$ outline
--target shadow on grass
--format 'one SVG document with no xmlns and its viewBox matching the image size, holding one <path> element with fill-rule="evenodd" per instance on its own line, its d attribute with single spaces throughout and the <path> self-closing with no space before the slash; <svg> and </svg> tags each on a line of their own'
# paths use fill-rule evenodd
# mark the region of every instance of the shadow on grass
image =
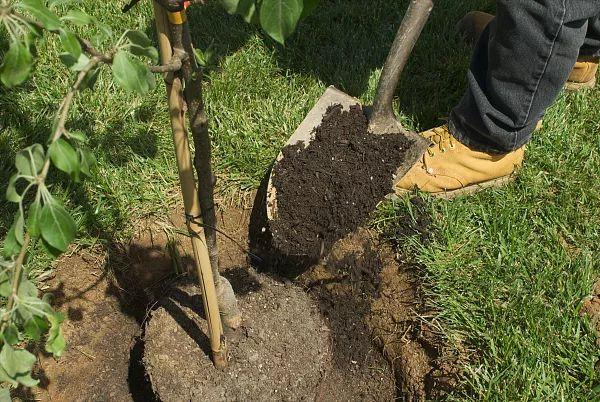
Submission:
<svg viewBox="0 0 600 402">
<path fill-rule="evenodd" d="M 251 35 L 263 35 L 266 44 L 274 53 L 280 67 L 286 71 L 314 77 L 326 85 L 333 85 L 353 96 L 371 98 L 376 87 L 373 72 L 382 68 L 397 30 L 408 5 L 408 0 L 397 2 L 378 0 L 366 3 L 353 0 L 323 0 L 314 14 L 299 24 L 296 32 L 288 41 L 285 47 L 278 45 L 256 27 L 246 24 L 240 17 L 227 15 L 218 4 L 192 7 L 189 12 L 193 39 L 197 48 L 202 49 L 212 48 L 217 63 L 243 46 Z M 469 11 L 477 9 L 491 12 L 492 2 L 480 0 L 471 0 L 462 2 L 437 2 L 429 20 L 410 58 L 397 91 L 400 110 L 421 128 L 439 124 L 461 97 L 466 84 L 466 74 L 471 50 L 461 41 L 454 28 L 459 19 Z"/>
</svg>

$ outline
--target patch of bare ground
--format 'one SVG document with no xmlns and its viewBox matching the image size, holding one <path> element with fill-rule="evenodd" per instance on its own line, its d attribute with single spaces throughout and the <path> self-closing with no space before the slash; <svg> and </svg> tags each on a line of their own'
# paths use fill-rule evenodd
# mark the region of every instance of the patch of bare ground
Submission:
<svg viewBox="0 0 600 402">
<path fill-rule="evenodd" d="M 382 352 L 394 370 L 398 397 L 410 401 L 419 401 L 443 396 L 455 383 L 458 372 L 455 368 L 451 356 L 446 355 L 443 339 L 432 331 L 426 320 L 422 318 L 428 314 L 421 299 L 417 272 L 413 266 L 399 264 L 391 247 L 381 242 L 375 234 L 364 228 L 360 228 L 336 244 L 325 261 L 300 276 L 299 281 L 320 301 L 323 314 L 328 317 L 333 331 L 347 335 L 336 338 L 340 361 L 356 361 L 358 354 L 367 355 Z M 347 344 L 349 338 L 361 339 Z"/>
<path fill-rule="evenodd" d="M 581 311 L 581 315 L 588 317 L 593 328 L 595 329 L 597 337 L 596 343 L 600 348 L 600 278 L 596 283 L 592 291 L 592 295 L 585 300 L 582 306 Z M 596 365 L 596 369 L 600 372 L 600 361 L 598 361 Z"/>
<path fill-rule="evenodd" d="M 46 400 L 127 401 L 133 400 L 148 401 L 153 399 L 153 395 L 144 375 L 140 360 L 143 346 L 139 341 L 140 325 L 145 318 L 148 307 L 162 291 L 164 283 L 175 276 L 173 257 L 181 254 L 183 265 L 187 262 L 184 252 L 178 253 L 171 252 L 177 246 L 166 226 L 172 226 L 172 222 L 152 223 L 140 229 L 130 243 L 123 245 L 112 244 L 107 249 L 100 246 L 74 251 L 60 259 L 51 276 L 40 284 L 42 291 L 54 294 L 53 306 L 67 316 L 63 328 L 67 344 L 64 354 L 58 360 L 39 351 L 38 376 L 42 381 L 34 396 L 38 399 Z"/>
<path fill-rule="evenodd" d="M 263 223 L 254 221 L 257 210 L 248 202 L 245 207 L 224 209 L 219 217 L 220 228 L 228 235 L 219 236 L 221 268 L 239 296 L 246 319 L 241 331 L 226 334 L 230 337 L 232 375 L 245 376 L 247 385 L 258 382 L 249 392 L 259 399 L 277 389 L 279 399 L 314 399 L 320 401 L 418 399 L 441 397 L 455 380 L 454 357 L 446 355 L 443 341 L 422 318 L 428 315 L 420 293 L 417 268 L 402 261 L 392 248 L 367 229 L 359 229 L 336 244 L 329 256 L 321 261 L 290 260 L 258 246 L 269 235 Z M 186 356 L 196 356 L 193 362 L 207 364 L 202 370 L 212 370 L 202 336 L 201 303 L 193 286 L 185 288 L 187 304 L 175 300 L 174 304 L 187 320 L 179 322 L 164 309 L 166 299 L 173 296 L 171 285 L 191 267 L 188 239 L 177 233 L 185 230 L 181 214 L 174 214 L 170 222 L 156 222 L 146 226 L 127 246 L 82 250 L 62 259 L 56 268 L 54 276 L 43 283 L 44 290 L 55 293 L 55 306 L 69 316 L 64 326 L 69 348 L 59 360 L 40 354 L 39 376 L 44 380 L 35 397 L 44 400 L 89 400 L 144 401 L 157 399 L 158 383 L 151 384 L 146 369 L 168 355 L 173 367 L 190 361 Z M 140 328 L 160 316 L 170 325 L 154 325 L 155 334 L 170 328 L 162 337 L 176 336 L 178 341 L 156 344 L 164 353 L 150 353 L 142 340 L 148 340 L 149 333 L 143 334 Z M 229 387 L 216 393 L 217 399 L 244 398 L 247 387 Z M 206 384 L 223 382 L 223 374 L 210 371 L 215 375 L 204 377 Z M 173 390 L 162 399 L 169 400 L 181 396 Z M 189 396 L 197 395 L 198 390 L 189 384 Z M 267 271 L 255 273 L 249 262 Z M 244 249 L 250 243 L 250 259 Z M 260 381 L 271 385 L 261 388 Z M 268 367 L 280 369 L 268 373 Z"/>
</svg>

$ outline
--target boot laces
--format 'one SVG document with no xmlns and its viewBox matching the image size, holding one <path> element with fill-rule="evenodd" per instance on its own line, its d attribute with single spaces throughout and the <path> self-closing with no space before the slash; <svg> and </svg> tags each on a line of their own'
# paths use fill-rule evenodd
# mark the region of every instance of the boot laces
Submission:
<svg viewBox="0 0 600 402">
<path fill-rule="evenodd" d="M 455 145 L 455 140 L 449 132 L 445 126 L 433 128 L 425 137 L 433 143 L 430 146 L 427 150 L 427 152 L 431 158 L 435 155 L 436 148 L 442 153 L 446 152 L 447 149 L 454 149 Z"/>
</svg>

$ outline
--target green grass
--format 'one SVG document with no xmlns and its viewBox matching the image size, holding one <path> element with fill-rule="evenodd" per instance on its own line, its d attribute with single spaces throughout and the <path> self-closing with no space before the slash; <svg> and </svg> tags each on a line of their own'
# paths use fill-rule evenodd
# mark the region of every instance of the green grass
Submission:
<svg viewBox="0 0 600 402">
<path fill-rule="evenodd" d="M 438 312 L 432 323 L 441 331 L 457 354 L 469 353 L 471 361 L 466 365 L 464 382 L 454 395 L 458 399 L 489 400 L 544 400 L 587 401 L 600 399 L 600 376 L 595 367 L 600 358 L 595 335 L 587 320 L 579 316 L 581 305 L 600 276 L 600 263 L 597 258 L 600 252 L 600 187 L 597 177 L 600 172 L 599 135 L 600 113 L 596 106 L 600 100 L 600 90 L 562 95 L 545 115 L 543 129 L 535 135 L 526 152 L 526 163 L 514 184 L 451 201 L 428 200 L 427 207 L 433 219 L 431 241 L 421 242 L 417 236 L 398 239 L 404 251 L 423 266 L 423 281 L 427 304 Z M 392 231 L 399 217 L 413 210 L 407 202 L 392 202 L 384 206 L 379 224 L 382 230 Z"/>
<path fill-rule="evenodd" d="M 600 358 L 589 324 L 578 316 L 578 306 L 600 274 L 599 262 L 600 195 L 600 135 L 600 89 L 573 95 L 562 95 L 545 117 L 543 130 L 536 134 L 527 152 L 527 162 L 516 182 L 505 188 L 447 202 L 431 200 L 427 203 L 434 217 L 435 239 L 426 244 L 408 240 L 405 245 L 424 266 L 424 280 L 429 302 L 440 312 L 436 322 L 452 345 L 463 345 L 474 351 L 462 385 L 454 392 L 455 399 L 534 400 L 590 400 L 599 380 L 593 364 Z M 255 188 L 279 149 L 328 85 L 334 85 L 366 102 L 372 101 L 379 73 L 407 2 L 336 0 L 324 0 L 318 13 L 303 23 L 284 49 L 238 18 L 226 15 L 215 5 L 190 9 L 194 41 L 201 49 L 213 48 L 216 62 L 205 78 L 205 95 L 214 143 L 214 161 L 224 194 Z M 145 97 L 129 95 L 116 88 L 107 72 L 102 73 L 95 93 L 83 93 L 76 101 L 70 124 L 87 132 L 99 161 L 98 172 L 82 186 L 71 185 L 60 173 L 52 176 L 53 189 L 76 211 L 81 243 L 126 241 L 137 221 L 167 214 L 178 200 L 177 177 L 168 124 L 163 84 Z M 402 121 L 415 131 L 440 124 L 463 93 L 470 49 L 462 44 L 452 28 L 463 14 L 472 9 L 493 10 L 493 1 L 475 0 L 461 2 L 439 1 L 409 63 L 398 92 Z M 40 57 L 33 80 L 17 90 L 0 90 L 0 193 L 11 173 L 15 151 L 34 142 L 46 142 L 51 118 L 70 81 L 69 73 L 57 61 L 57 42 L 51 37 L 39 50 Z M 149 3 L 141 3 L 127 16 L 119 13 L 120 2 L 83 1 L 81 6 L 119 32 L 130 26 L 154 34 Z M 13 206 L 0 201 L 0 238 L 10 223 Z M 28 265 L 38 273 L 50 262 L 37 253 Z M 402 205 L 389 205 L 391 215 L 402 212 Z"/>
</svg>

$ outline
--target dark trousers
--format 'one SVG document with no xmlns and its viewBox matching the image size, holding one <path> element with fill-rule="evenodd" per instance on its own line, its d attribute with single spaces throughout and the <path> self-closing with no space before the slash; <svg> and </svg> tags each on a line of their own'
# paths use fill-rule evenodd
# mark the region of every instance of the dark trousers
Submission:
<svg viewBox="0 0 600 402">
<path fill-rule="evenodd" d="M 497 16 L 485 29 L 476 46 L 468 75 L 468 90 L 450 115 L 449 128 L 452 133 L 461 143 L 480 150 L 502 153 L 517 149 L 529 141 L 537 123 L 562 89 L 578 56 L 600 56 L 600 0 L 500 0 L 498 4 Z"/>
</svg>

